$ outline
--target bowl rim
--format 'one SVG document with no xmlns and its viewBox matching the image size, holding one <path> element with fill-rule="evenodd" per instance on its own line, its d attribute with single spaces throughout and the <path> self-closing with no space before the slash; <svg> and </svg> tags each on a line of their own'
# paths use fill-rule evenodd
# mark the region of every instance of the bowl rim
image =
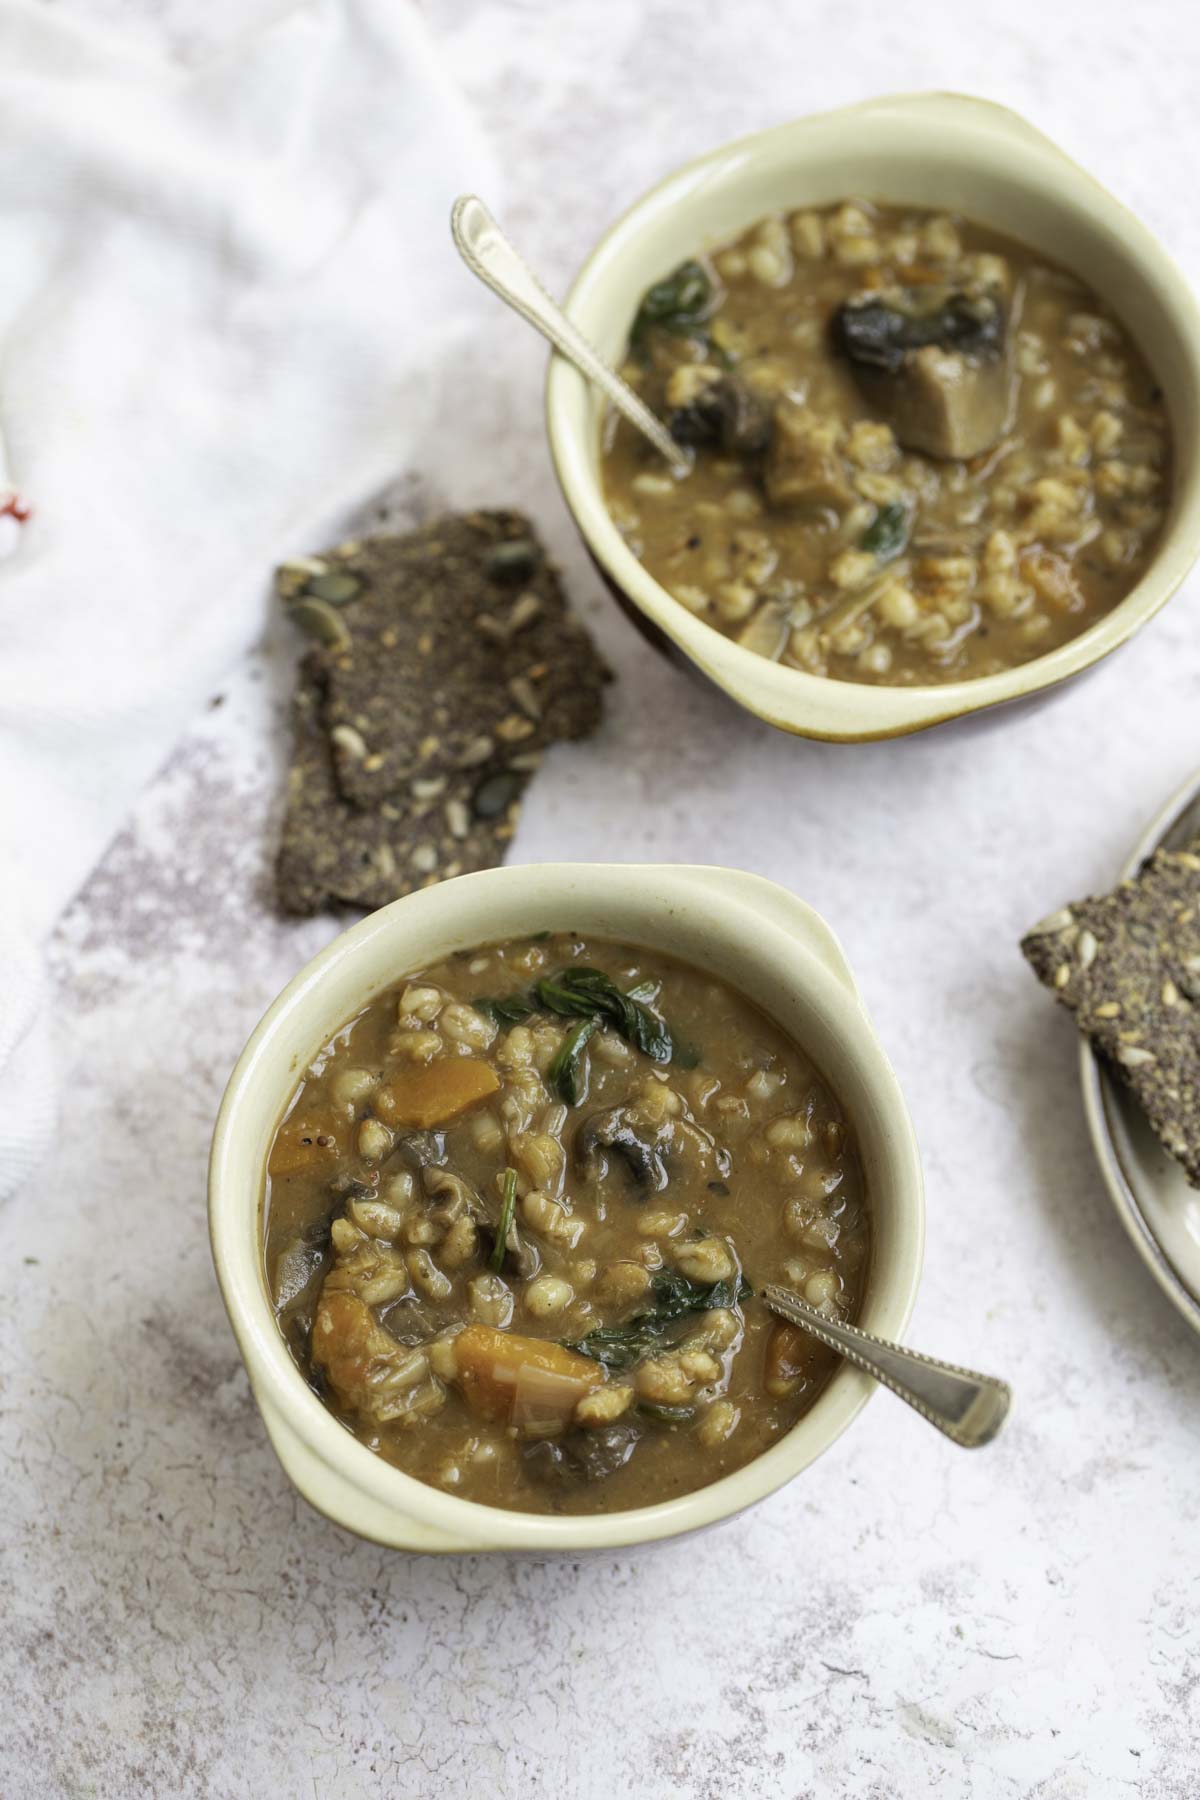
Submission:
<svg viewBox="0 0 1200 1800">
<path fill-rule="evenodd" d="M 1117 649 L 1169 601 L 1200 554 L 1200 457 L 1191 454 L 1191 433 L 1179 430 L 1183 403 L 1170 390 L 1166 396 L 1174 450 L 1173 486 L 1169 506 L 1152 561 L 1131 592 L 1085 631 L 1043 656 L 993 675 L 931 686 L 889 687 L 835 680 L 784 667 L 743 648 L 679 604 L 636 559 L 606 511 L 591 442 L 589 384 L 565 357 L 551 353 L 545 386 L 545 419 L 551 459 L 569 511 L 593 559 L 616 591 L 710 680 L 753 713 L 784 731 L 827 741 L 864 742 L 903 735 L 1053 689 Z M 563 307 L 589 338 L 614 298 L 608 264 L 647 225 L 727 173 L 731 178 L 786 153 L 801 158 L 813 137 L 856 124 L 923 127 L 941 133 L 957 160 L 984 168 L 1001 157 L 1029 191 L 1053 191 L 1055 202 L 1095 232 L 1119 237 L 1125 258 L 1174 328 L 1174 350 L 1189 368 L 1193 407 L 1200 403 L 1200 307 L 1176 262 L 1139 218 L 1047 136 L 1010 108 L 969 94 L 929 91 L 887 95 L 787 121 L 727 142 L 675 168 L 630 204 L 599 237 L 571 284 Z M 621 313 L 630 315 L 637 296 L 626 293 Z M 1152 361 L 1158 347 L 1138 345 Z"/>
<path fill-rule="evenodd" d="M 369 999 L 436 953 L 419 948 L 422 931 L 429 940 L 448 899 L 460 918 L 504 890 L 569 923 L 570 896 L 581 880 L 644 923 L 619 927 L 631 941 L 662 944 L 672 914 L 690 903 L 720 914 L 727 941 L 752 944 L 746 956 L 788 957 L 789 973 L 827 1035 L 861 1066 L 858 1079 L 869 1097 L 876 1146 L 895 1196 L 895 1241 L 890 1267 L 872 1269 L 865 1308 L 873 1329 L 892 1338 L 903 1334 L 915 1302 L 924 1248 L 924 1193 L 919 1151 L 899 1083 L 864 1009 L 837 941 L 821 918 L 789 891 L 756 875 L 696 865 L 566 864 L 515 865 L 460 877 L 399 899 L 339 934 L 298 972 L 266 1011 L 237 1060 L 221 1103 L 213 1138 L 209 1179 L 210 1237 L 218 1281 L 255 1397 L 285 1470 L 297 1481 L 277 1434 L 280 1428 L 329 1471 L 331 1490 L 340 1481 L 396 1517 L 399 1544 L 405 1519 L 437 1549 L 590 1550 L 651 1542 L 717 1523 L 774 1492 L 820 1456 L 852 1422 L 875 1390 L 874 1382 L 847 1363 L 838 1368 L 810 1410 L 777 1443 L 732 1474 L 672 1500 L 618 1512 L 558 1515 L 513 1511 L 455 1497 L 402 1472 L 360 1443 L 318 1399 L 291 1358 L 270 1304 L 261 1249 L 262 1184 L 267 1148 L 315 1046 L 297 1037 L 297 1017 L 305 1003 L 350 961 L 360 965 L 359 988 Z M 304 1495 L 335 1522 L 368 1536 L 340 1511 L 337 1492 L 317 1497 Z M 238 1170 L 255 1138 L 264 1141 L 250 1181 Z M 255 1103 L 250 1090 L 264 1081 L 276 1098 L 270 1108 Z M 385 980 L 370 980 L 371 960 L 390 966 Z M 413 937 L 418 948 L 405 952 L 401 935 Z M 470 941 L 489 941 L 483 928 Z"/>
</svg>

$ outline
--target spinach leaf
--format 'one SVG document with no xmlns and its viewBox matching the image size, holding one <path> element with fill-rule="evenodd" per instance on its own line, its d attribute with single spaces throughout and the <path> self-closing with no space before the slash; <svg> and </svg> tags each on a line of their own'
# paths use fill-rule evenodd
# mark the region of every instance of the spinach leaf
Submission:
<svg viewBox="0 0 1200 1800">
<path fill-rule="evenodd" d="M 678 335 L 691 336 L 700 335 L 700 327 L 712 309 L 715 297 L 712 280 L 702 265 L 693 259 L 681 264 L 670 274 L 647 289 L 642 298 L 631 332 L 631 344 L 641 346 L 652 327 Z"/>
<path fill-rule="evenodd" d="M 675 1272 L 661 1271 L 652 1278 L 650 1305 L 625 1325 L 597 1328 L 568 1347 L 597 1361 L 610 1370 L 627 1369 L 658 1348 L 673 1326 L 685 1317 L 707 1310 L 729 1308 L 751 1296 L 753 1289 L 744 1278 L 703 1285 Z"/>
<path fill-rule="evenodd" d="M 547 1070 L 547 1083 L 561 1100 L 570 1106 L 576 1105 L 581 1097 L 580 1081 L 582 1054 L 589 1039 L 601 1025 L 601 1018 L 594 1014 L 580 1019 L 567 1034 Z"/>
<path fill-rule="evenodd" d="M 563 969 L 555 976 L 538 982 L 535 991 L 540 1003 L 549 1010 L 565 1016 L 597 1017 L 611 1025 L 617 1032 L 654 1061 L 666 1064 L 672 1057 L 672 1037 L 663 1021 L 640 1000 L 622 992 L 604 972 L 585 966 Z"/>
<path fill-rule="evenodd" d="M 652 1280 L 651 1290 L 654 1297 L 656 1314 L 666 1316 L 668 1323 L 699 1311 L 728 1308 L 752 1296 L 753 1290 L 745 1276 L 709 1284 L 697 1282 L 677 1272 L 664 1270 L 656 1273 Z"/>
<path fill-rule="evenodd" d="M 666 1426 L 690 1424 L 695 1419 L 695 1408 L 684 1405 L 672 1405 L 640 1402 L 637 1409 L 639 1413 L 656 1423 Z"/>
<path fill-rule="evenodd" d="M 677 1066 L 686 1070 L 698 1067 L 702 1060 L 702 1054 L 700 1050 L 682 1038 L 673 1029 L 668 1032 L 671 1042 L 670 1061 Z M 646 979 L 629 989 L 626 996 L 628 1000 L 638 1002 L 654 1002 L 661 984 L 651 979 Z"/>
<path fill-rule="evenodd" d="M 861 548 L 873 554 L 880 563 L 887 563 L 900 554 L 907 545 L 910 528 L 910 513 L 908 507 L 898 501 L 879 507 L 874 519 L 860 540 Z"/>
<path fill-rule="evenodd" d="M 604 972 L 585 966 L 573 966 L 539 981 L 529 993 L 478 997 L 472 1004 L 501 1027 L 521 1023 L 539 1009 L 582 1021 L 563 1042 L 548 1071 L 551 1086 L 566 1103 L 574 1106 L 580 1097 L 581 1054 L 593 1032 L 602 1025 L 607 1025 L 653 1060 L 660 1063 L 676 1062 L 681 1068 L 693 1068 L 700 1062 L 700 1052 L 675 1037 L 649 1004 L 658 993 L 658 983 L 646 979 L 623 993 Z"/>
<path fill-rule="evenodd" d="M 504 997 L 480 997 L 473 1000 L 474 1007 L 499 1025 L 509 1025 L 521 1023 L 535 1011 L 534 1003 L 523 994 L 515 993 Z"/>
<path fill-rule="evenodd" d="M 490 1267 L 498 1273 L 502 1268 L 508 1245 L 508 1239 L 515 1213 L 517 1174 L 512 1168 L 505 1168 L 500 1217 L 495 1243 L 490 1260 Z"/>
</svg>

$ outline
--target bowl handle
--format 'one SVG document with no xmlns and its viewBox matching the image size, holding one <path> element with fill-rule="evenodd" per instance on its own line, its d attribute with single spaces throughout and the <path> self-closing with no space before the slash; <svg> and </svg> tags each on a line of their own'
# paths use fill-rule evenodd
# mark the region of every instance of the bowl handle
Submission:
<svg viewBox="0 0 1200 1800">
<path fill-rule="evenodd" d="M 394 1505 L 384 1505 L 319 1456 L 301 1440 L 264 1395 L 257 1391 L 255 1396 L 272 1445 L 283 1469 L 306 1502 L 332 1522 L 362 1537 L 391 1548 L 413 1552 L 456 1553 L 486 1549 L 486 1544 L 471 1542 L 437 1530 L 398 1512 Z"/>
<path fill-rule="evenodd" d="M 813 116 L 816 121 L 854 115 L 864 120 L 879 117 L 899 128 L 923 117 L 953 125 L 986 129 L 994 134 L 1051 154 L 1063 162 L 1076 166 L 1070 156 L 1049 136 L 1019 113 L 1001 103 L 976 95 L 949 90 L 927 90 L 877 97 Z"/>
<path fill-rule="evenodd" d="M 802 944 L 861 1007 L 861 998 L 848 962 L 839 940 L 820 914 L 790 891 L 767 878 L 743 871 L 717 867 L 704 867 L 692 870 L 708 887 L 745 904 L 759 917 L 778 926 Z"/>
</svg>

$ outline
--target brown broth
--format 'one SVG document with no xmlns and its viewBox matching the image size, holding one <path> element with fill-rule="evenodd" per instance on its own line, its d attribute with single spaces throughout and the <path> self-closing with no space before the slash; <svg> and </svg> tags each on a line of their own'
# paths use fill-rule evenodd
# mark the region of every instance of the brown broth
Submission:
<svg viewBox="0 0 1200 1800">
<path fill-rule="evenodd" d="M 1045 654 L 1095 624 L 1132 590 L 1152 558 L 1170 490 L 1170 454 L 1165 406 L 1147 364 L 1107 306 L 1071 274 L 1013 240 L 963 219 L 855 202 L 763 220 L 698 263 L 712 291 L 701 317 L 640 326 L 625 374 L 668 422 L 695 417 L 696 400 L 723 376 L 769 418 L 770 448 L 732 451 L 723 443 L 697 445 L 690 473 L 676 479 L 631 425 L 610 415 L 603 466 L 608 507 L 637 557 L 680 603 L 735 641 L 798 670 L 856 682 L 924 685 L 997 673 Z M 851 295 L 923 291 L 1004 295 L 1008 420 L 987 450 L 962 460 L 904 449 L 833 340 L 831 320 Z"/>
<path fill-rule="evenodd" d="M 709 975 L 656 952 L 565 935 L 491 946 L 423 970 L 378 999 L 339 1033 L 302 1081 L 272 1149 L 264 1208 L 264 1258 L 281 1329 L 300 1367 L 326 1403 L 362 1443 L 420 1480 L 486 1504 L 544 1512 L 614 1511 L 668 1499 L 718 1479 L 764 1451 L 810 1407 L 836 1365 L 832 1354 L 739 1293 L 739 1281 L 787 1283 L 835 1317 L 856 1317 L 868 1266 L 869 1226 L 855 1144 L 835 1099 L 804 1053 L 751 1004 Z M 579 1020 L 540 1009 L 518 1022 L 496 1024 L 474 1000 L 525 994 L 542 978 L 582 967 L 601 970 L 620 991 L 644 993 L 651 1023 L 666 1021 L 674 1059 L 658 1063 L 608 1025 L 591 1036 L 581 1057 L 577 1105 L 553 1093 L 554 1060 Z M 630 1325 L 665 1299 L 652 1285 L 704 1302 L 635 1351 Z M 517 1248 L 506 1248 L 502 1276 L 491 1271 L 506 1169 L 515 1170 Z M 622 1368 L 559 1347 L 582 1342 L 632 1359 Z M 476 1095 L 450 1124 L 422 1131 L 414 1124 Z M 531 1356 L 562 1364 L 546 1399 Z M 517 1375 L 516 1399 L 501 1379 L 510 1362 Z"/>
</svg>

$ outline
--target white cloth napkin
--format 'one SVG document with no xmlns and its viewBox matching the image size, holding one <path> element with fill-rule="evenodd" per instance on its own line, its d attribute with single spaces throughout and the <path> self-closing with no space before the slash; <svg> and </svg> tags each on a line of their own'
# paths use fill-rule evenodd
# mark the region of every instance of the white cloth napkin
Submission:
<svg viewBox="0 0 1200 1800">
<path fill-rule="evenodd" d="M 191 715 L 263 627 L 270 565 L 337 530 L 345 513 L 415 461 L 434 418 L 439 370 L 471 324 L 475 302 L 448 240 L 448 203 L 461 187 L 496 185 L 485 154 L 409 0 L 295 0 L 198 68 L 184 69 L 68 25 L 23 0 L 2 0 L 0 17 L 0 508 L 7 481 L 33 509 L 25 525 L 0 515 L 0 543 L 18 540 L 0 569 L 0 1197 L 33 1169 L 52 1116 L 39 947 Z"/>
</svg>

